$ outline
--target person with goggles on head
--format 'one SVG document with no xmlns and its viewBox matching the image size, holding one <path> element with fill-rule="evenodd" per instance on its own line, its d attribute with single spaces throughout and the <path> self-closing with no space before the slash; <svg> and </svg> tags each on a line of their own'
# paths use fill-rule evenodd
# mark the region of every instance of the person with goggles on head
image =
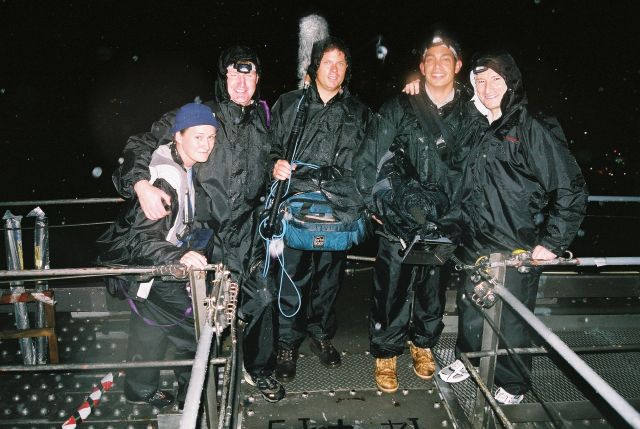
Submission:
<svg viewBox="0 0 640 429">
<path fill-rule="evenodd" d="M 269 109 L 259 96 L 259 84 L 262 72 L 261 63 L 255 51 L 247 46 L 233 46 L 222 51 L 219 57 L 214 99 L 203 103 L 213 110 L 221 124 L 217 137 L 215 153 L 208 161 L 195 167 L 194 179 L 196 214 L 195 225 L 200 228 L 211 228 L 214 232 L 214 244 L 207 258 L 213 263 L 222 263 L 230 270 L 232 278 L 241 288 L 241 307 L 239 315 L 246 323 L 243 333 L 244 365 L 249 380 L 255 384 L 267 401 L 279 401 L 285 394 L 284 387 L 272 377 L 275 366 L 275 344 L 277 332 L 277 317 L 271 284 L 261 276 L 264 257 L 264 247 L 256 232 L 263 197 L 269 180 L 268 163 L 269 148 L 267 138 L 270 115 Z M 150 131 L 130 137 L 123 153 L 124 161 L 112 176 L 119 193 L 126 198 L 137 198 L 148 219 L 158 219 L 168 214 L 164 206 L 171 200 L 167 194 L 149 185 L 148 163 L 154 148 L 172 139 L 169 131 L 175 119 L 175 111 L 167 113 L 153 124 Z"/>
</svg>

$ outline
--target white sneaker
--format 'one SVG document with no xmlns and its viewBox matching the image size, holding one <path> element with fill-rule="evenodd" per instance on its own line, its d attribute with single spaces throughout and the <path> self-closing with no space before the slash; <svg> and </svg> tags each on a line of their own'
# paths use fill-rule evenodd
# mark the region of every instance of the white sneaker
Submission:
<svg viewBox="0 0 640 429">
<path fill-rule="evenodd" d="M 524 395 L 520 394 L 521 395 L 514 395 L 509 393 L 501 387 L 496 391 L 494 398 L 497 402 L 501 404 L 509 405 L 518 404 L 523 400 Z"/>
<path fill-rule="evenodd" d="M 461 360 L 457 360 L 449 365 L 441 369 L 438 373 L 439 377 L 446 383 L 456 383 L 461 382 L 467 379 L 470 375 Z"/>
</svg>

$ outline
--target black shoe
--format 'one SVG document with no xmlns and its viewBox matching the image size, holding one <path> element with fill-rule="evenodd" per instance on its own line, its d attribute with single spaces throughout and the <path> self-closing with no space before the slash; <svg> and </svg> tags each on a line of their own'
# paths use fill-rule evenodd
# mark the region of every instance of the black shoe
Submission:
<svg viewBox="0 0 640 429">
<path fill-rule="evenodd" d="M 319 357 L 320 361 L 325 367 L 332 368 L 339 367 L 341 364 L 341 358 L 339 353 L 332 344 L 329 340 L 318 340 L 312 337 L 310 339 L 310 347 L 311 351 Z"/>
<path fill-rule="evenodd" d="M 147 405 L 151 405 L 158 408 L 163 408 L 173 403 L 174 399 L 173 395 L 166 391 L 158 390 L 148 398 L 144 400 L 133 400 L 127 399 L 127 403 L 128 402 L 132 404 Z"/>
<path fill-rule="evenodd" d="M 285 390 L 281 383 L 271 376 L 256 376 L 254 377 L 247 373 L 245 373 L 245 381 L 258 389 L 266 401 L 271 402 L 279 402 L 285 395 Z"/>
<path fill-rule="evenodd" d="M 298 357 L 298 353 L 296 349 L 281 347 L 279 347 L 277 354 L 277 361 L 275 371 L 275 375 L 276 379 L 282 382 L 288 382 L 293 381 L 296 375 L 296 366 Z"/>
</svg>

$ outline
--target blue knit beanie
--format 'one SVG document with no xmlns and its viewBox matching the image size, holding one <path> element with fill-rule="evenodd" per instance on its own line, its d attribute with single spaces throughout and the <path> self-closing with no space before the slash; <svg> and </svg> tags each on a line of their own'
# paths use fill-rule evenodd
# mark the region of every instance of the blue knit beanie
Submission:
<svg viewBox="0 0 640 429">
<path fill-rule="evenodd" d="M 216 128 L 220 128 L 220 124 L 212 110 L 208 106 L 197 103 L 190 103 L 183 106 L 177 111 L 174 124 L 170 132 L 172 134 L 190 127 L 202 125 L 210 125 Z"/>
</svg>

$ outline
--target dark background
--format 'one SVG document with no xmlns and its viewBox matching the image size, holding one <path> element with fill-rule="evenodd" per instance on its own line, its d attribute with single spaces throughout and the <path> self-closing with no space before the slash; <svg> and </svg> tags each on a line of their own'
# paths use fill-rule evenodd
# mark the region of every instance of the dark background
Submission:
<svg viewBox="0 0 640 429">
<path fill-rule="evenodd" d="M 0 201 L 116 196 L 109 179 L 128 136 L 148 129 L 162 113 L 198 98 L 204 101 L 212 98 L 217 56 L 221 49 L 237 42 L 256 47 L 263 62 L 262 97 L 272 104 L 280 93 L 296 87 L 298 20 L 309 13 L 319 13 L 328 20 L 331 34 L 343 38 L 353 51 L 352 91 L 375 110 L 402 86 L 408 72 L 418 67 L 418 47 L 434 24 L 441 23 L 459 36 L 466 61 L 480 48 L 505 48 L 511 52 L 521 68 L 531 108 L 558 117 L 594 195 L 637 195 L 640 183 L 639 116 L 640 63 L 637 52 L 638 38 L 636 2 L 520 0 L 502 1 L 327 1 L 323 2 L 211 1 L 149 2 L 135 1 L 20 1 L 0 0 L 0 145 Z M 629 227 L 617 222 L 607 227 L 584 228 L 590 244 L 600 247 L 597 237 L 614 230 L 627 237 L 630 230 L 637 234 L 638 205 L 590 208 L 591 217 L 625 214 Z M 47 209 L 53 222 L 91 221 L 95 210 L 76 207 L 70 210 Z M 380 36 L 389 53 L 384 62 L 377 59 L 375 49 Z M 99 209 L 99 216 L 112 219 L 116 213 L 111 209 Z M 460 78 L 468 83 L 468 68 L 463 68 Z M 97 166 L 103 174 L 93 174 Z"/>
</svg>

